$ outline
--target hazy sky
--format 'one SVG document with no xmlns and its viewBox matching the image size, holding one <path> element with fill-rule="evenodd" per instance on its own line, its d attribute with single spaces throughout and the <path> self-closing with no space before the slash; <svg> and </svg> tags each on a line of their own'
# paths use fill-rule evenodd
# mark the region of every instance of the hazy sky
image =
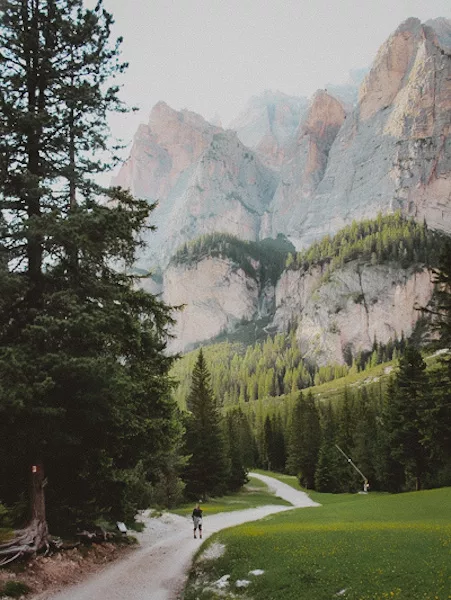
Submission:
<svg viewBox="0 0 451 600">
<path fill-rule="evenodd" d="M 440 16 L 451 18 L 451 0 L 104 0 L 105 7 L 116 17 L 115 34 L 124 36 L 123 57 L 131 65 L 124 79 L 123 99 L 141 109 L 138 115 L 128 115 L 112 122 L 114 133 L 129 141 L 139 122 L 147 122 L 151 107 L 161 99 L 176 109 L 188 108 L 209 119 L 218 114 L 225 126 L 241 111 L 250 97 L 268 89 L 281 91 L 288 94 L 310 96 L 328 83 L 344 83 L 347 79 L 349 70 L 370 65 L 379 47 L 403 20 L 413 15 L 423 21 Z"/>
</svg>

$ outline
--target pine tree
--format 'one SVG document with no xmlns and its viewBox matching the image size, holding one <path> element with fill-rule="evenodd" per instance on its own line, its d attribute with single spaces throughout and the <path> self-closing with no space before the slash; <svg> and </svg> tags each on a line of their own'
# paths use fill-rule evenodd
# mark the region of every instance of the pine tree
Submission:
<svg viewBox="0 0 451 600">
<path fill-rule="evenodd" d="M 314 399 L 311 393 L 304 397 L 301 392 L 293 409 L 291 424 L 288 450 L 287 467 L 288 472 L 298 475 L 301 485 L 310 488 L 314 488 L 315 482 L 315 474 L 321 442 L 321 433 L 319 415 Z"/>
<path fill-rule="evenodd" d="M 250 440 L 245 440 L 245 432 L 243 427 L 246 423 L 243 419 L 244 415 L 240 410 L 234 411 L 228 413 L 225 419 L 225 435 L 227 443 L 228 454 L 230 469 L 227 484 L 227 489 L 231 491 L 238 491 L 248 480 L 247 473 L 247 469 L 245 465 L 245 457 L 251 448 L 245 446 L 245 442 Z"/>
<path fill-rule="evenodd" d="M 364 474 L 367 479 L 370 483 L 373 490 L 378 488 L 374 465 L 377 452 L 377 436 L 378 432 L 377 428 L 376 411 L 366 388 L 363 388 L 357 392 L 355 407 L 356 416 L 355 425 L 355 429 L 353 437 L 353 459 L 355 463 Z"/>
<path fill-rule="evenodd" d="M 431 372 L 431 377 L 433 400 L 426 409 L 424 417 L 424 443 L 429 449 L 439 470 L 441 468 L 446 472 L 448 467 L 448 474 L 437 483 L 445 486 L 450 484 L 451 464 L 451 359 L 449 353 L 445 353 L 440 357 L 438 365 Z M 426 313 L 433 314 L 433 326 L 437 335 L 436 345 L 440 348 L 451 348 L 451 243 L 449 239 L 444 245 L 438 263 L 438 267 L 434 272 L 435 291 L 432 306 L 425 309 Z"/>
<path fill-rule="evenodd" d="M 356 429 L 356 423 L 353 402 L 353 397 L 347 388 L 345 388 L 342 400 L 337 411 L 337 429 L 336 442 L 341 449 L 349 456 L 353 457 L 354 453 L 354 433 Z M 348 464 L 344 458 L 341 458 L 338 464 L 338 475 L 342 492 L 350 492 L 355 490 L 360 484 L 359 474 Z"/>
<path fill-rule="evenodd" d="M 168 372 L 173 360 L 165 356 L 166 330 L 171 321 L 170 310 L 160 300 L 136 288 L 135 281 L 124 272 L 133 262 L 142 228 L 146 226 L 152 207 L 119 189 L 102 190 L 91 178 L 110 165 L 101 158 L 109 148 L 107 114 L 122 108 L 114 78 L 126 67 L 119 62 L 119 42 L 109 42 L 112 18 L 98 1 L 95 10 L 85 10 L 82 0 L 4 0 L 0 17 L 0 157 L 0 207 L 4 216 L 0 242 L 2 252 L 0 322 L 0 496 L 12 504 L 28 487 L 28 475 L 32 464 L 47 475 L 47 514 L 52 527 L 61 529 L 92 521 L 100 515 L 114 519 L 133 519 L 141 498 L 143 502 L 154 482 L 155 467 L 182 432 L 176 420 Z"/>
<path fill-rule="evenodd" d="M 192 498 L 205 499 L 209 496 L 214 496 L 226 491 L 229 477 L 229 467 L 221 425 L 221 415 L 211 387 L 211 379 L 201 348 L 193 371 L 191 389 L 186 402 L 189 413 L 186 422 L 186 440 L 185 444 L 186 454 L 190 457 L 184 471 L 183 478 L 186 483 L 186 492 Z"/>
<path fill-rule="evenodd" d="M 414 477 L 416 490 L 422 489 L 423 477 L 428 470 L 429 454 L 424 439 L 425 416 L 430 400 L 428 377 L 425 371 L 426 366 L 418 350 L 411 345 L 407 345 L 405 352 L 400 358 L 398 371 L 388 391 L 384 419 L 384 424 L 387 430 L 389 447 L 391 456 L 402 465 L 406 474 Z"/>
<path fill-rule="evenodd" d="M 339 457 L 335 444 L 336 429 L 337 427 L 330 402 L 321 412 L 320 420 L 321 426 L 321 444 L 319 449 L 318 458 L 315 474 L 315 490 L 322 492 L 327 492 L 334 493 L 340 491 L 339 468 L 338 469 Z"/>
<path fill-rule="evenodd" d="M 263 467 L 267 470 L 275 469 L 274 465 L 276 449 L 276 439 L 275 434 L 273 428 L 273 424 L 269 416 L 270 415 L 266 415 L 264 422 L 263 429 L 263 452 L 262 459 Z"/>
</svg>

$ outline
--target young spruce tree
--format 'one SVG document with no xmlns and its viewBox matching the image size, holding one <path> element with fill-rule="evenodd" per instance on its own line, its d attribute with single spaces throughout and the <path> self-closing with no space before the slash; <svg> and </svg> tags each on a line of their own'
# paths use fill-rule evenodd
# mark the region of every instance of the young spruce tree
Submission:
<svg viewBox="0 0 451 600">
<path fill-rule="evenodd" d="M 183 478 L 186 484 L 186 494 L 193 499 L 205 499 L 209 496 L 219 495 L 228 489 L 229 469 L 221 423 L 222 417 L 211 387 L 210 374 L 208 370 L 202 350 L 200 350 L 193 370 L 191 387 L 187 400 L 187 406 L 189 413 L 186 422 L 186 435 L 185 454 L 190 456 L 189 460 L 184 472 Z"/>
</svg>

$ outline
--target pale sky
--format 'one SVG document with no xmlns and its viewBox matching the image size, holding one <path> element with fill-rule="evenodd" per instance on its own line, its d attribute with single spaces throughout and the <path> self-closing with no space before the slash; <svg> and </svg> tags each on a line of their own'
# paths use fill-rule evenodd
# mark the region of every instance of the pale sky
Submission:
<svg viewBox="0 0 451 600">
<path fill-rule="evenodd" d="M 350 69 L 369 66 L 375 57 L 377 50 L 399 24 L 409 17 L 417 17 L 423 21 L 441 16 L 451 18 L 451 0 L 104 0 L 105 6 L 115 17 L 115 35 L 124 37 L 121 56 L 131 64 L 123 82 L 122 98 L 128 103 L 140 107 L 140 113 L 116 118 L 112 122 L 113 133 L 130 142 L 139 122 L 147 122 L 151 107 L 161 99 L 177 110 L 187 108 L 211 120 L 218 113 L 224 127 L 242 110 L 251 96 L 261 94 L 265 89 L 276 90 L 292 95 L 310 96 L 319 88 L 324 88 L 329 83 L 345 83 Z"/>
</svg>

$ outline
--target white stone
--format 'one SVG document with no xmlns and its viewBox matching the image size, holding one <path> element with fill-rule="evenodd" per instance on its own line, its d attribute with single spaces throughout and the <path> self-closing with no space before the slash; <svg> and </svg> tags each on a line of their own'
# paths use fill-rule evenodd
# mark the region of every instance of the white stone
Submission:
<svg viewBox="0 0 451 600">
<path fill-rule="evenodd" d="M 264 570 L 258 569 L 256 569 L 249 572 L 249 575 L 259 576 L 263 574 L 264 574 Z"/>
<path fill-rule="evenodd" d="M 249 586 L 251 583 L 251 581 L 247 580 L 237 580 L 235 584 L 235 586 L 239 588 L 243 588 Z"/>
<path fill-rule="evenodd" d="M 227 574 L 223 576 L 220 579 L 215 582 L 214 582 L 213 586 L 219 589 L 223 589 L 228 587 L 229 586 L 229 582 L 230 576 L 231 575 Z"/>
</svg>

